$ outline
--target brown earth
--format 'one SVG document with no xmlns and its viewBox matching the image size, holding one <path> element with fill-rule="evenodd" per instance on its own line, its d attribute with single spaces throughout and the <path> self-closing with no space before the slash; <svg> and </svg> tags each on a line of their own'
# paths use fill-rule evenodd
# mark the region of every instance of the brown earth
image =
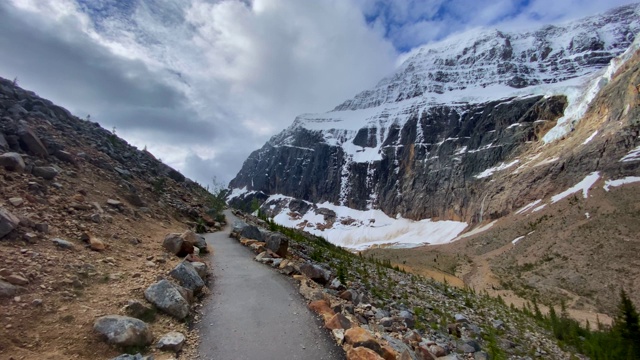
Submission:
<svg viewBox="0 0 640 360">
<path fill-rule="evenodd" d="M 79 166 L 72 177 L 66 170 L 54 180 L 63 186 L 59 189 L 52 187 L 45 203 L 27 201 L 17 208 L 7 203 L 7 199 L 20 195 L 29 198 L 26 187 L 32 175 L 11 173 L 0 169 L 0 205 L 17 215 L 27 216 L 36 222 L 49 223 L 49 234 L 39 233 L 33 244 L 22 239 L 18 231 L 0 242 L 0 267 L 29 279 L 29 284 L 23 287 L 14 299 L 0 299 L 0 358 L 14 359 L 109 359 L 124 352 L 100 341 L 91 329 L 97 317 L 110 314 L 124 314 L 122 308 L 131 298 L 144 302 L 143 290 L 158 278 L 166 275 L 180 259 L 165 252 L 160 245 L 166 233 L 183 231 L 188 228 L 183 219 L 175 214 L 171 208 L 151 205 L 148 212 L 142 213 L 121 199 L 124 204 L 120 211 L 106 205 L 106 199 L 118 199 L 119 188 L 117 176 L 96 168 Z M 179 322 L 159 312 L 150 326 L 156 338 L 169 331 L 179 331 L 187 335 L 187 344 L 182 354 L 192 352 L 198 339 L 189 334 L 188 322 Z M 100 224 L 90 221 L 85 217 L 98 210 L 89 205 L 89 210 L 69 210 L 70 202 L 83 199 L 80 204 L 99 203 L 104 210 Z M 82 233 L 88 233 L 102 240 L 108 247 L 103 251 L 92 251 L 80 240 Z M 52 238 L 60 238 L 74 242 L 75 250 L 61 250 L 52 243 Z M 174 358 L 174 354 L 157 353 L 156 359 Z"/>
</svg>

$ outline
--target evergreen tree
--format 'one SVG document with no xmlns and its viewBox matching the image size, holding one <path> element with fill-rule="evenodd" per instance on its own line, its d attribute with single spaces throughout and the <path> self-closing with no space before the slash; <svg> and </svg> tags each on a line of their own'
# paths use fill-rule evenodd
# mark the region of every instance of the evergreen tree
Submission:
<svg viewBox="0 0 640 360">
<path fill-rule="evenodd" d="M 615 319 L 614 326 L 614 330 L 620 335 L 627 358 L 632 359 L 640 359 L 640 317 L 635 307 L 624 290 L 623 288 L 620 293 L 621 300 L 618 309 L 618 313 Z"/>
</svg>

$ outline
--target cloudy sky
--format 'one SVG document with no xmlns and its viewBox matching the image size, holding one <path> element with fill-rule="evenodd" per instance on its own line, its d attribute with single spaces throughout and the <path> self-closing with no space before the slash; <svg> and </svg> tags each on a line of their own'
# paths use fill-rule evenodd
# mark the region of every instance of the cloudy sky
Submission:
<svg viewBox="0 0 640 360">
<path fill-rule="evenodd" d="M 0 76 L 11 79 L 17 77 L 20 85 L 67 108 L 80 118 L 89 115 L 107 129 L 115 127 L 118 135 L 140 148 L 145 146 L 163 161 L 203 184 L 210 184 L 213 177 L 225 183 L 233 178 L 250 152 L 262 146 L 268 138 L 291 124 L 297 114 L 328 111 L 393 71 L 401 55 L 420 45 L 440 40 L 452 34 L 480 27 L 511 29 L 564 21 L 600 12 L 630 2 L 622 0 L 214 0 L 1 0 L 0 5 Z"/>
</svg>

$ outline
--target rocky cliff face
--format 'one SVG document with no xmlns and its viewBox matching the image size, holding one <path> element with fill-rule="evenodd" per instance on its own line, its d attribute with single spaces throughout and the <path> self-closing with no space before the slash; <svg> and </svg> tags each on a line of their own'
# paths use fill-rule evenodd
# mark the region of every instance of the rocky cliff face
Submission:
<svg viewBox="0 0 640 360">
<path fill-rule="evenodd" d="M 384 79 L 373 89 L 363 92 L 325 114 L 300 115 L 290 127 L 274 137 L 250 156 L 230 186 L 235 191 L 229 201 L 237 206 L 246 206 L 254 197 L 265 201 L 270 195 L 279 194 L 316 204 L 326 202 L 361 210 L 378 209 L 391 216 L 398 214 L 411 219 L 445 219 L 475 223 L 501 217 L 524 205 L 524 199 L 542 197 L 578 181 L 588 173 L 610 165 L 612 174 L 618 172 L 615 158 L 629 151 L 637 141 L 632 136 L 614 137 L 616 146 L 598 154 L 586 153 L 578 155 L 568 163 L 559 162 L 553 151 L 543 156 L 541 149 L 563 149 L 562 141 L 543 145 L 543 136 L 553 133 L 555 139 L 570 136 L 595 95 L 609 80 L 621 61 L 609 62 L 628 49 L 640 28 L 638 4 L 560 26 L 550 26 L 532 32 L 514 34 L 491 31 L 465 35 L 415 51 L 394 74 Z M 278 197 L 262 208 L 272 217 L 284 208 L 276 204 Z M 505 176 L 518 178 L 518 181 L 505 181 Z"/>
</svg>

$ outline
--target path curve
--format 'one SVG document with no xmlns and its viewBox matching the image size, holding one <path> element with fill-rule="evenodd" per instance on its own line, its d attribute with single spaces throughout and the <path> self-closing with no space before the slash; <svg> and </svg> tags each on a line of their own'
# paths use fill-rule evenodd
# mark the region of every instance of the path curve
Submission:
<svg viewBox="0 0 640 360">
<path fill-rule="evenodd" d="M 253 260 L 254 254 L 236 240 L 229 237 L 232 225 L 227 225 L 222 231 L 206 235 L 207 242 L 212 245 L 214 250 L 212 258 L 213 278 L 210 298 L 203 308 L 203 317 L 198 326 L 200 333 L 199 353 L 201 359 L 230 360 L 283 359 L 300 360 L 322 360 L 344 359 L 344 352 L 332 339 L 319 320 L 308 309 L 293 280 L 280 274 L 273 269 Z M 232 224 L 238 219 L 226 210 L 227 224 Z"/>
</svg>

